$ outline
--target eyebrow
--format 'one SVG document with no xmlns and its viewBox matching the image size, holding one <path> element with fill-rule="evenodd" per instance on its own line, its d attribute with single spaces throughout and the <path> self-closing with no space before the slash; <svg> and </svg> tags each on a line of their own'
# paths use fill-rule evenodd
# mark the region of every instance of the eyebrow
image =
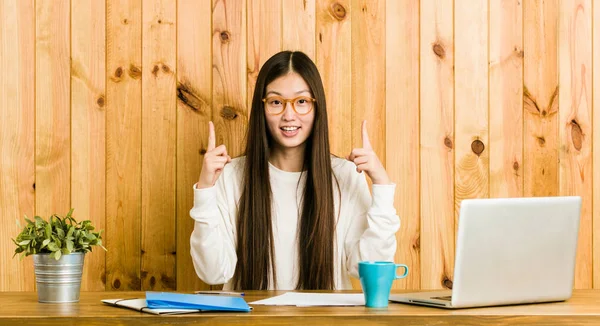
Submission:
<svg viewBox="0 0 600 326">
<path fill-rule="evenodd" d="M 267 95 L 271 94 L 275 94 L 281 96 L 282 96 L 282 94 L 278 92 L 274 91 L 269 91 L 265 94 Z M 310 91 L 306 89 L 304 90 L 298 91 L 294 94 L 300 94 L 306 92 L 310 93 Z"/>
</svg>

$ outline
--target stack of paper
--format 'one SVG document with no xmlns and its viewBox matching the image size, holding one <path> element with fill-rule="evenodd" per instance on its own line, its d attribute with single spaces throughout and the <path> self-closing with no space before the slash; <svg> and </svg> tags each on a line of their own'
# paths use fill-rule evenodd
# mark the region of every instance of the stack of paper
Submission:
<svg viewBox="0 0 600 326">
<path fill-rule="evenodd" d="M 113 306 L 126 308 L 158 315 L 163 314 L 181 314 L 199 312 L 201 311 L 197 309 L 158 309 L 149 308 L 147 304 L 146 299 L 140 298 L 136 298 L 134 299 L 112 299 L 100 300 L 104 303 Z"/>
<path fill-rule="evenodd" d="M 247 312 L 252 310 L 242 296 L 237 296 L 207 295 L 201 294 L 188 294 L 165 292 L 152 292 L 148 291 L 145 299 L 138 298 L 134 299 L 118 299 L 100 300 L 104 303 L 111 305 L 154 314 L 172 314 L 189 313 L 205 311 L 228 311 Z"/>
<path fill-rule="evenodd" d="M 188 294 L 165 292 L 146 292 L 146 299 L 149 308 L 164 308 L 187 309 L 199 309 L 205 311 L 230 311 L 249 312 L 251 309 L 243 298 L 239 296 L 206 295 L 198 294 Z"/>
</svg>

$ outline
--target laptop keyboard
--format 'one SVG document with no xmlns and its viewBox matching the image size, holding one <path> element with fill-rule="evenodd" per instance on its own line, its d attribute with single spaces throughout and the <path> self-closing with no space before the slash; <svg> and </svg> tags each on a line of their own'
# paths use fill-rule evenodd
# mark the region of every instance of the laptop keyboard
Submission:
<svg viewBox="0 0 600 326">
<path fill-rule="evenodd" d="M 452 297 L 451 295 L 449 296 L 444 296 L 432 297 L 432 299 L 437 299 L 442 300 L 451 301 Z"/>
</svg>

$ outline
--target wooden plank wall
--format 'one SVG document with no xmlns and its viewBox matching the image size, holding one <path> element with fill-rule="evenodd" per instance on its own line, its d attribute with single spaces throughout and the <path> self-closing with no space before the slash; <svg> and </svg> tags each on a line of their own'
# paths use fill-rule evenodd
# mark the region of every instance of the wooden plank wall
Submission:
<svg viewBox="0 0 600 326">
<path fill-rule="evenodd" d="M 456 229 L 461 200 L 466 198 L 565 195 L 582 195 L 583 204 L 575 288 L 600 288 L 600 236 L 600 192 L 593 190 L 600 187 L 600 133 L 593 132 L 600 119 L 600 49 L 600 5 L 593 0 L 267 0 L 34 0 L 0 0 L 0 241 L 0 291 L 35 289 L 31 259 L 12 258 L 14 248 L 7 243 L 19 231 L 16 221 L 27 215 L 64 214 L 74 206 L 76 218 L 91 218 L 103 232 L 108 252 L 95 251 L 86 258 L 83 290 L 190 290 L 210 288 L 196 277 L 189 254 L 189 236 L 194 225 L 188 215 L 207 142 L 208 120 L 215 122 L 218 144 L 224 143 L 233 157 L 241 154 L 257 74 L 265 61 L 278 50 L 302 50 L 314 59 L 321 73 L 327 95 L 332 153 L 342 157 L 362 144 L 360 125 L 366 119 L 372 145 L 397 185 L 395 204 L 402 221 L 395 260 L 410 265 L 409 277 L 395 282 L 395 288 L 434 289 L 452 287 Z"/>
</svg>

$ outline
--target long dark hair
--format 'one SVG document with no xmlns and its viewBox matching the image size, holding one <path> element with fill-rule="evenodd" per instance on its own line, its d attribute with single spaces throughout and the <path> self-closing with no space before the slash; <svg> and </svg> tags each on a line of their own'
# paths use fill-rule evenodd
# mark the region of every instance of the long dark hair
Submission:
<svg viewBox="0 0 600 326">
<path fill-rule="evenodd" d="M 233 280 L 234 287 L 239 290 L 268 289 L 271 281 L 275 284 L 277 279 L 274 256 L 274 241 L 271 212 L 272 196 L 269 178 L 268 158 L 274 141 L 266 126 L 265 109 L 262 100 L 265 96 L 266 88 L 272 81 L 292 71 L 300 75 L 307 83 L 315 100 L 314 106 L 315 116 L 312 131 L 305 144 L 304 166 L 306 181 L 303 196 L 298 236 L 299 260 L 300 272 L 296 289 L 321 289 L 330 290 L 334 288 L 333 266 L 334 254 L 334 231 L 335 227 L 332 173 L 325 96 L 322 81 L 316 66 L 310 58 L 301 52 L 284 51 L 276 54 L 266 61 L 258 75 L 253 97 L 245 150 L 246 160 L 237 220 L 237 263 Z"/>
</svg>

